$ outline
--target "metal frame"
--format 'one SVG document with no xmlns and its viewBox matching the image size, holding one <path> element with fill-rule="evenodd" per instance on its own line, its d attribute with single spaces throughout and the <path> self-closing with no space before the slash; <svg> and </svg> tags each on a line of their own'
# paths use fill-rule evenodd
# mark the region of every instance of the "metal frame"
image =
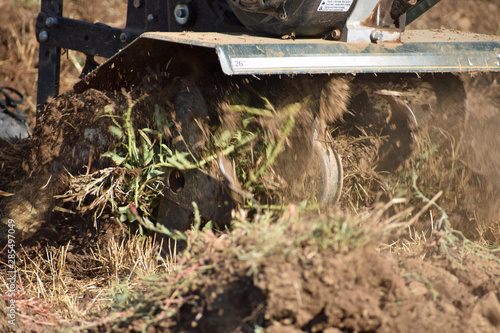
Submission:
<svg viewBox="0 0 500 333">
<path fill-rule="evenodd" d="M 366 0 L 357 2 L 354 9 L 346 23 L 342 33 L 342 40 L 349 43 L 370 42 L 401 42 L 401 29 L 396 27 L 390 15 L 394 0 Z"/>
<path fill-rule="evenodd" d="M 37 37 L 40 44 L 37 107 L 38 119 L 48 98 L 59 94 L 59 82 L 61 49 L 70 49 L 82 52 L 88 56 L 83 75 L 97 68 L 93 56 L 112 58 L 91 75 L 76 85 L 74 90 L 79 91 L 91 86 L 111 87 L 117 85 L 119 71 L 125 72 L 128 68 L 129 61 L 134 61 L 134 79 L 129 72 L 124 85 L 135 83 L 147 69 L 140 67 L 147 61 L 153 63 L 175 55 L 176 50 L 197 46 L 199 54 L 219 62 L 224 73 L 231 75 L 325 73 L 430 72 L 490 71 L 500 69 L 500 43 L 498 38 L 457 33 L 424 32 L 433 36 L 414 35 L 416 32 L 403 33 L 405 22 L 410 23 L 440 0 L 420 0 L 397 22 L 390 22 L 388 10 L 396 0 L 375 0 L 359 1 L 346 24 L 346 28 L 341 37 L 345 42 L 310 39 L 282 40 L 278 38 L 246 37 L 244 43 L 236 33 L 247 31 L 230 16 L 232 12 L 224 0 L 187 1 L 181 0 L 128 0 L 126 27 L 115 28 L 99 23 L 95 24 L 63 17 L 63 0 L 42 0 L 40 13 L 37 19 Z M 398 5 L 408 5 L 403 1 L 398 1 Z M 198 33 L 180 33 L 186 30 Z"/>
<path fill-rule="evenodd" d="M 244 30 L 242 26 L 235 23 L 231 17 L 226 17 L 229 7 L 225 4 L 225 0 L 192 1 L 174 0 L 128 0 L 126 26 L 122 28 L 116 28 L 100 23 L 92 23 L 63 17 L 63 6 L 64 0 L 41 0 L 41 9 L 36 21 L 36 33 L 37 39 L 40 44 L 37 102 L 37 118 L 41 115 L 44 105 L 49 97 L 58 95 L 59 89 L 61 49 L 69 49 L 84 53 L 88 58 L 87 65 L 83 72 L 90 72 L 95 66 L 93 60 L 94 56 L 110 58 L 137 38 L 144 32 L 151 31 L 163 31 L 180 32 L 186 30 L 218 32 L 240 32 Z M 179 23 L 176 19 L 176 11 L 178 4 L 183 4 L 189 11 L 190 19 Z"/>
<path fill-rule="evenodd" d="M 500 71 L 500 37 L 442 30 L 438 31 L 422 30 L 403 32 L 403 43 L 347 43 L 317 39 L 285 40 L 274 38 L 252 36 L 252 43 L 248 43 L 248 37 L 231 34 L 211 33 L 173 33 L 149 32 L 144 34 L 121 52 L 114 56 L 90 75 L 75 85 L 75 91 L 82 92 L 90 88 L 101 90 L 114 90 L 139 84 L 144 76 L 150 72 L 149 64 L 164 65 L 171 62 L 172 71 L 177 67 L 176 62 L 183 60 L 178 54 L 194 53 L 208 65 L 216 64 L 226 75 L 315 74 L 346 73 L 385 73 L 463 72 Z M 128 66 L 134 60 L 134 72 L 130 73 Z"/>
</svg>

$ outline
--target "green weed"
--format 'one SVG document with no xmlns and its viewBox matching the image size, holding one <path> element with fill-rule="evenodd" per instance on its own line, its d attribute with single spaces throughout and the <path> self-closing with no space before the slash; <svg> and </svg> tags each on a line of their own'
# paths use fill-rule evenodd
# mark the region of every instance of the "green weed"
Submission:
<svg viewBox="0 0 500 333">
<path fill-rule="evenodd" d="M 241 122 L 231 130 L 215 131 L 211 137 L 210 143 L 198 159 L 188 151 L 179 151 L 174 149 L 170 139 L 165 138 L 164 131 L 175 127 L 175 123 L 165 118 L 159 106 L 155 104 L 155 122 L 151 128 L 136 128 L 134 116 L 142 107 L 141 102 L 147 98 L 147 95 L 133 101 L 130 96 L 126 95 L 127 102 L 124 108 L 109 106 L 105 109 L 105 116 L 112 119 L 113 124 L 109 129 L 116 141 L 116 145 L 102 156 L 113 161 L 114 166 L 91 174 L 71 177 L 70 191 L 59 197 L 78 202 L 82 212 L 93 211 L 95 220 L 107 209 L 117 215 L 120 222 L 137 223 L 142 234 L 144 229 L 182 238 L 179 233 L 174 234 L 162 225 L 157 223 L 155 214 L 165 186 L 163 179 L 168 170 L 175 169 L 179 170 L 202 169 L 209 171 L 218 168 L 217 163 L 220 156 L 227 156 L 234 162 L 238 182 L 244 183 L 239 193 L 247 200 L 246 208 L 262 209 L 254 198 L 262 197 L 272 190 L 273 166 L 277 157 L 283 150 L 287 139 L 294 127 L 294 117 L 300 106 L 293 103 L 280 111 L 246 107 L 241 105 L 231 105 L 232 112 L 241 113 Z M 276 124 L 277 132 L 273 133 L 261 125 L 259 118 L 273 119 Z"/>
</svg>

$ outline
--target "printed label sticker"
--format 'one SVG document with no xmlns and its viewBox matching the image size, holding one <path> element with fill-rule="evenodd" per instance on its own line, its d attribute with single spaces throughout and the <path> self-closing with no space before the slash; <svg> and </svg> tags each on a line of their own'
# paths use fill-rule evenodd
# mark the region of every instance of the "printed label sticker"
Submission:
<svg viewBox="0 0 500 333">
<path fill-rule="evenodd" d="M 347 12 L 350 8 L 354 0 L 322 0 L 319 6 L 317 11 L 320 12 Z"/>
</svg>

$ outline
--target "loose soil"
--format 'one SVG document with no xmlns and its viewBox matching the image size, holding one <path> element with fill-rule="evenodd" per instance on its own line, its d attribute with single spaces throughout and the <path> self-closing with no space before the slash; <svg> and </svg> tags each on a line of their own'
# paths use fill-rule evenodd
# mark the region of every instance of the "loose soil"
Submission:
<svg viewBox="0 0 500 333">
<path fill-rule="evenodd" d="M 179 331 L 192 332 L 228 332 L 238 330 L 251 333 L 257 325 L 266 327 L 265 332 L 435 332 L 497 332 L 500 326 L 500 305 L 498 301 L 498 285 L 499 265 L 489 260 L 464 260 L 465 267 L 459 267 L 443 257 L 437 241 L 411 254 L 398 256 L 379 254 L 371 248 L 359 248 L 345 255 L 319 255 L 309 258 L 298 256 L 285 261 L 279 257 L 270 257 L 262 264 L 254 281 L 246 275 L 244 270 L 231 274 L 226 273 L 229 267 L 238 267 L 238 262 L 227 262 L 218 270 L 203 277 L 194 293 L 201 296 L 198 301 L 184 306 Z M 431 254 L 426 260 L 422 260 L 423 255 Z"/>
<path fill-rule="evenodd" d="M 457 84 L 440 92 L 443 98 L 453 99 L 440 106 L 435 95 L 425 103 L 419 102 L 417 108 L 424 112 L 430 105 L 451 111 L 445 116 L 441 113 L 421 122 L 444 124 L 435 131 L 435 142 L 442 140 L 440 154 L 453 154 L 450 143 L 461 145 L 462 158 L 455 160 L 468 169 L 463 193 L 457 194 L 458 202 L 443 199 L 440 203 L 450 215 L 450 223 L 478 243 L 457 241 L 454 248 L 440 232 L 434 232 L 426 238 L 386 239 L 356 247 L 350 251 L 325 251 L 314 254 L 298 251 L 295 256 L 270 255 L 253 267 L 243 260 L 223 257 L 224 248 L 213 245 L 214 250 L 208 251 L 202 264 L 214 268 L 200 271 L 197 282 L 181 292 L 185 300 L 176 317 L 164 319 L 153 312 L 154 323 L 138 317 L 125 322 L 103 320 L 103 313 L 91 316 L 98 323 L 85 331 L 146 332 L 252 332 L 260 330 L 264 332 L 500 332 L 500 258 L 497 254 L 477 249 L 474 244 L 499 243 L 499 212 L 498 207 L 500 144 L 497 133 L 500 123 L 500 75 L 482 74 L 476 76 L 460 75 L 464 88 Z M 3 220 L 14 219 L 27 256 L 70 244 L 64 271 L 84 284 L 100 272 L 92 254 L 98 245 L 104 249 L 112 237 L 121 237 L 126 232 L 107 211 L 95 221 L 92 212 L 80 213 L 75 203 L 52 199 L 68 190 L 68 177 L 106 169 L 112 162 L 100 157 L 115 141 L 108 131 L 111 120 L 106 115 L 106 105 L 124 105 L 124 97 L 94 90 L 77 95 L 69 91 L 78 73 L 70 61 L 63 62 L 61 96 L 51 101 L 38 126 L 34 126 L 36 90 L 36 45 L 32 37 L 37 10 L 27 3 L 22 5 L 4 1 L 0 5 L 0 86 L 9 85 L 21 90 L 28 97 L 23 109 L 33 129 L 33 140 L 17 143 L 0 142 L 0 210 Z M 341 200 L 340 207 L 347 211 L 361 207 L 358 213 L 368 212 L 377 199 L 388 200 L 394 193 L 384 188 L 384 178 L 374 171 L 376 141 L 362 146 L 341 138 L 348 130 L 339 126 L 338 144 L 347 174 L 362 174 L 368 184 L 365 195 L 354 197 L 359 178 L 347 175 L 345 185 L 348 196 Z M 500 34 L 500 7 L 495 0 L 464 1 L 458 9 L 454 2 L 445 0 L 409 28 L 449 28 L 491 34 Z M 43 307 L 28 306 L 28 301 L 37 295 L 19 294 L 18 299 L 20 315 L 16 323 L 18 331 L 43 332 L 57 328 L 78 330 L 79 323 L 50 314 L 61 312 L 54 302 L 47 301 Z M 92 21 L 96 20 L 122 26 L 124 5 L 106 0 L 108 11 L 101 11 L 103 1 L 70 1 L 64 12 Z M 6 289 L 3 285 L 0 300 L 0 332 L 13 328 L 8 323 Z M 388 89 L 410 91 L 408 83 L 383 76 L 377 79 Z M 356 123 L 356 137 L 372 134 L 364 124 Z M 7 229 L 2 223 L 0 246 L 5 251 Z M 434 208 L 434 214 L 424 213 L 423 226 L 439 214 Z M 464 111 L 454 105 L 466 92 Z M 7 274 L 6 259 L 2 254 L 1 274 Z M 434 193 L 447 184 L 444 180 L 438 183 Z M 147 289 L 147 284 L 140 282 L 136 290 Z M 385 169 L 404 167 L 404 162 Z M 361 101 L 363 92 L 354 93 Z M 344 115 L 347 123 L 353 120 Z M 19 265 L 27 264 L 19 258 Z"/>
</svg>

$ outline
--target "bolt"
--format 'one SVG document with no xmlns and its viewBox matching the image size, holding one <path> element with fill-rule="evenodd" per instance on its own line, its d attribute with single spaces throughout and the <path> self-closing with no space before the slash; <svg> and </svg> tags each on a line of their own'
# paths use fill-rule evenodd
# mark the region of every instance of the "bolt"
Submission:
<svg viewBox="0 0 500 333">
<path fill-rule="evenodd" d="M 341 33 L 339 29 L 334 29 L 331 33 L 331 37 L 336 40 L 337 40 L 341 37 Z"/>
<path fill-rule="evenodd" d="M 372 42 L 376 43 L 382 39 L 383 37 L 383 33 L 380 31 L 378 31 L 374 30 L 370 35 Z"/>
<path fill-rule="evenodd" d="M 156 20 L 156 19 L 155 15 L 151 14 L 150 13 L 147 17 L 148 22 L 152 22 Z"/>
<path fill-rule="evenodd" d="M 123 32 L 122 34 L 121 32 L 119 39 L 120 37 L 120 41 L 123 43 L 126 43 L 129 39 L 129 35 L 127 33 Z"/>
<path fill-rule="evenodd" d="M 54 27 L 58 25 L 58 19 L 55 17 L 48 17 L 45 22 L 46 26 L 50 28 L 50 27 Z"/>
<path fill-rule="evenodd" d="M 49 35 L 47 31 L 43 30 L 39 33 L 39 41 L 40 43 L 44 43 L 48 41 L 49 37 Z"/>
<path fill-rule="evenodd" d="M 135 8 L 139 8 L 142 7 L 142 0 L 135 0 L 133 1 L 133 5 Z"/>
<path fill-rule="evenodd" d="M 187 4 L 177 4 L 174 10 L 174 17 L 178 24 L 183 25 L 187 24 L 189 22 L 190 16 L 190 10 Z"/>
<path fill-rule="evenodd" d="M 175 12 L 175 16 L 179 18 L 185 18 L 187 15 L 187 11 L 183 8 L 177 8 Z"/>
</svg>

